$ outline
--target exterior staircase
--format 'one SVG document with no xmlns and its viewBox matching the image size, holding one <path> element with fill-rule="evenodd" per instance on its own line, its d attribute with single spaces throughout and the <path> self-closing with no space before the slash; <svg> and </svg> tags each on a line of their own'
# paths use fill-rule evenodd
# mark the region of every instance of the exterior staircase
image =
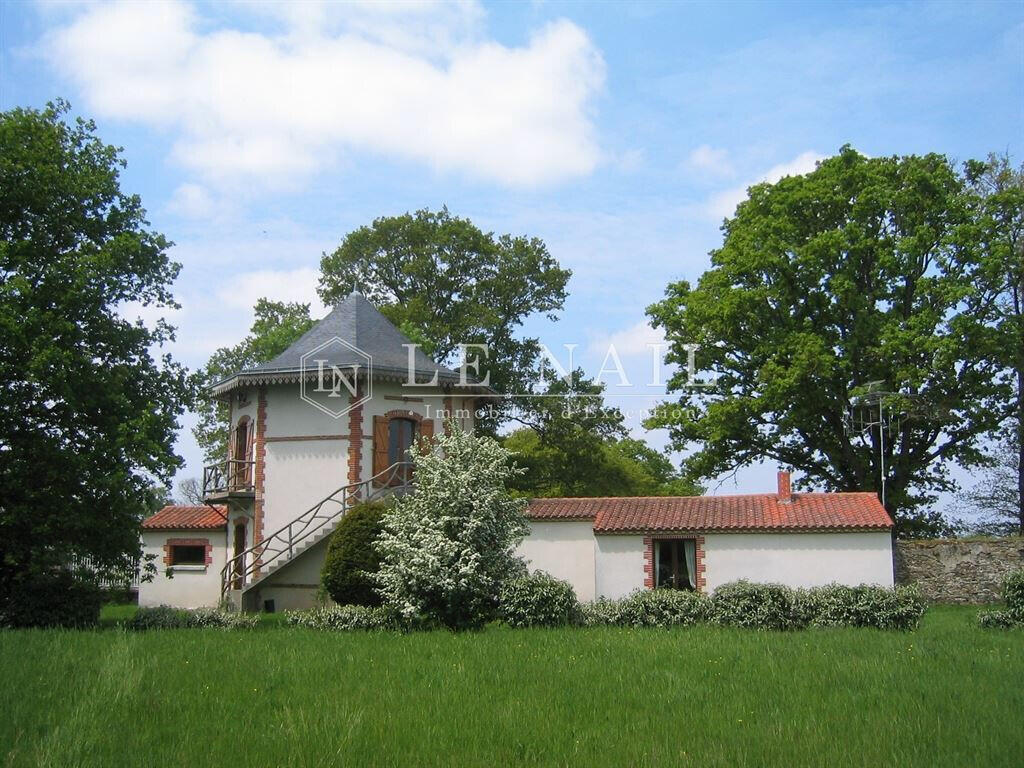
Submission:
<svg viewBox="0 0 1024 768">
<path fill-rule="evenodd" d="M 357 504 L 407 492 L 411 487 L 412 465 L 406 461 L 392 465 L 377 475 L 367 480 L 343 486 L 290 522 L 251 547 L 229 559 L 221 572 L 221 598 L 240 609 L 244 606 L 246 593 L 330 535 L 349 509 Z"/>
</svg>

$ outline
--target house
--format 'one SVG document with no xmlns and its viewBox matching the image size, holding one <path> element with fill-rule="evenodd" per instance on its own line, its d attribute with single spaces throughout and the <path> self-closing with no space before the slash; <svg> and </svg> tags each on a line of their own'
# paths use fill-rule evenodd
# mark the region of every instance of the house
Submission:
<svg viewBox="0 0 1024 768">
<path fill-rule="evenodd" d="M 723 583 L 743 579 L 804 587 L 833 583 L 893 585 L 891 535 L 892 521 L 874 493 L 792 493 L 789 472 L 779 472 L 777 492 L 768 494 L 685 497 L 565 498 L 533 499 L 527 511 L 532 531 L 519 549 L 531 566 L 571 583 L 580 599 L 619 598 L 641 588 L 670 587 L 710 592 Z"/>
<path fill-rule="evenodd" d="M 213 395 L 229 405 L 230 429 L 226 459 L 203 470 L 204 506 L 167 506 L 142 524 L 143 547 L 159 567 L 154 581 L 140 585 L 139 604 L 196 607 L 230 601 L 244 609 L 275 611 L 314 606 L 330 533 L 353 503 L 407 491 L 412 480 L 406 452 L 415 440 L 432 438 L 452 418 L 459 429 L 473 430 L 476 403 L 494 392 L 481 382 L 432 362 L 358 293 L 353 293 L 279 356 L 265 364 L 236 373 L 213 386 Z M 741 578 L 800 586 L 833 582 L 892 585 L 891 520 L 872 493 L 792 494 L 788 474 L 780 474 L 778 493 L 748 496 L 536 499 L 526 510 L 532 530 L 519 549 L 531 566 L 571 582 L 581 599 L 622 596 L 638 588 L 661 586 L 711 591 L 719 584 Z"/>
</svg>

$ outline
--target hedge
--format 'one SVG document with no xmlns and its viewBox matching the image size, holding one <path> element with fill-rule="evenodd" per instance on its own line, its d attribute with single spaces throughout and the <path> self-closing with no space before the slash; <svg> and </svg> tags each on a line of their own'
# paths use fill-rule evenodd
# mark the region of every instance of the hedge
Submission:
<svg viewBox="0 0 1024 768">
<path fill-rule="evenodd" d="M 98 585 L 78 578 L 67 569 L 24 575 L 7 584 L 0 598 L 0 626 L 15 628 L 48 627 L 76 628 L 93 626 L 98 622 L 103 599 L 103 591 Z"/>
<path fill-rule="evenodd" d="M 140 607 L 132 618 L 123 623 L 124 628 L 132 630 L 212 628 L 229 630 L 252 629 L 258 624 L 259 619 L 257 615 L 226 611 L 214 608 L 180 609 L 165 605 L 153 607 Z"/>
</svg>

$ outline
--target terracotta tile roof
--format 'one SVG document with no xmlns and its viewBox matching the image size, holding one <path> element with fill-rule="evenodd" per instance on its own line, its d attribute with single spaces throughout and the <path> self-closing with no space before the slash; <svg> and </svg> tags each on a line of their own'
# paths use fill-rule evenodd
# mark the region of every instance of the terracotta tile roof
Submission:
<svg viewBox="0 0 1024 768">
<path fill-rule="evenodd" d="M 893 524 L 874 493 L 811 493 L 793 494 L 791 503 L 781 503 L 775 494 L 681 497 L 559 498 L 532 500 L 527 510 L 527 517 L 538 520 L 594 520 L 594 533 L 663 532 L 694 531 L 890 529 Z"/>
<path fill-rule="evenodd" d="M 142 528 L 148 530 L 178 530 L 201 529 L 216 529 L 225 527 L 227 510 L 224 506 L 201 505 L 197 506 L 175 505 L 169 505 L 164 507 L 155 514 L 143 521 Z"/>
</svg>

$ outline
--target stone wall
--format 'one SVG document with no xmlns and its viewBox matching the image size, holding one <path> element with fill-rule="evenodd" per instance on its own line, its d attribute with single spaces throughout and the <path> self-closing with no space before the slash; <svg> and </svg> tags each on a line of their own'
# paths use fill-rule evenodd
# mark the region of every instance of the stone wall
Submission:
<svg viewBox="0 0 1024 768">
<path fill-rule="evenodd" d="M 896 541 L 893 551 L 895 580 L 897 584 L 917 583 L 926 599 L 939 602 L 956 603 L 986 603 L 999 601 L 1003 579 L 1013 570 L 1024 568 L 1024 537 L 992 540 L 924 540 Z"/>
</svg>

